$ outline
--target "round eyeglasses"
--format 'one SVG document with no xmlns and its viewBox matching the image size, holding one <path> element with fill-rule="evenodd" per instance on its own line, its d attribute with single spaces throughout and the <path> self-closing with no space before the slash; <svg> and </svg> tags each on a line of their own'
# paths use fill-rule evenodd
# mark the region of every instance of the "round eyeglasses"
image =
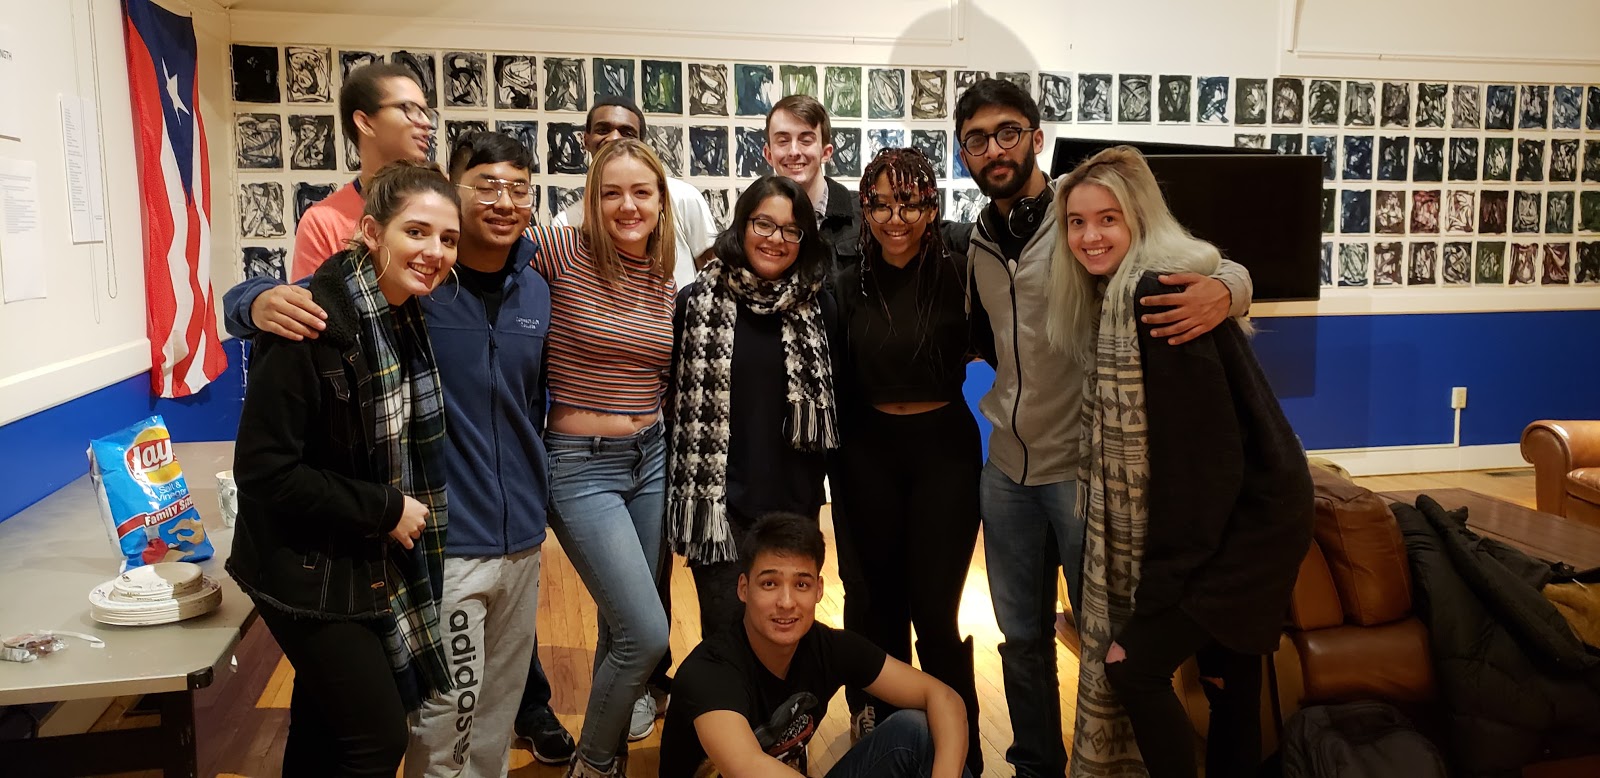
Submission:
<svg viewBox="0 0 1600 778">
<path fill-rule="evenodd" d="M 1006 150 L 1016 147 L 1025 133 L 1032 133 L 1037 128 L 1029 127 L 1016 127 L 1008 126 L 991 133 L 975 132 L 968 134 L 961 139 L 961 146 L 969 154 L 975 156 L 982 154 L 988 149 L 990 139 L 993 138 L 1001 149 Z"/>
<path fill-rule="evenodd" d="M 474 185 L 457 184 L 459 188 L 475 191 L 475 201 L 484 205 L 497 205 L 503 193 L 508 196 L 513 206 L 521 208 L 531 207 L 533 200 L 533 193 L 528 184 L 521 182 L 512 182 L 496 179 L 485 179 Z"/>
<path fill-rule="evenodd" d="M 432 127 L 440 127 L 440 119 L 438 110 L 423 106 L 411 101 L 403 101 L 394 103 L 382 104 L 379 108 L 400 108 L 409 122 L 419 125 L 426 125 Z"/>
<path fill-rule="evenodd" d="M 932 205 L 920 203 L 905 203 L 899 204 L 875 203 L 867 206 L 866 213 L 877 224 L 887 224 L 897 212 L 902 223 L 912 224 L 921 220 L 923 216 L 933 210 Z"/>
</svg>

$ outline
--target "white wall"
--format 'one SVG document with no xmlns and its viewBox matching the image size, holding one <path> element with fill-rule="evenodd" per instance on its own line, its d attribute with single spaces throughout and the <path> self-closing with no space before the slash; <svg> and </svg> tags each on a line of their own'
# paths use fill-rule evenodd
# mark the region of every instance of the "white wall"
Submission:
<svg viewBox="0 0 1600 778">
<path fill-rule="evenodd" d="M 35 161 L 38 166 L 41 227 L 48 269 L 46 298 L 0 305 L 0 425 L 146 371 L 151 364 L 145 323 L 142 228 L 121 10 L 118 0 L 0 0 L 0 23 L 11 27 L 23 78 L 18 96 L 8 96 L 2 110 L 22 115 L 26 134 L 20 142 L 0 138 L 0 157 Z M 166 0 L 162 5 L 183 14 L 196 9 L 201 63 L 201 113 L 208 126 L 216 200 L 213 205 L 215 266 L 227 269 L 238 252 L 230 186 L 231 146 L 224 139 L 229 129 L 226 24 L 220 8 L 206 0 L 189 3 Z M 70 233 L 58 95 L 96 97 L 103 144 L 90 152 L 103 155 L 106 225 L 106 242 L 74 244 Z"/>
<path fill-rule="evenodd" d="M 569 3 L 552 0 L 477 0 L 468 4 L 427 0 L 222 0 L 159 0 L 166 7 L 195 14 L 201 54 L 202 115 L 207 124 L 213 175 L 213 275 L 217 296 L 240 276 L 232 114 L 252 108 L 231 103 L 228 42 L 307 44 L 382 50 L 405 47 L 738 61 L 917 66 L 963 69 L 1252 76 L 1294 75 L 1372 78 L 1600 84 L 1600 49 L 1592 45 L 1596 5 L 1590 0 L 1529 0 L 1514 7 L 1482 0 L 1124 0 L 887 0 L 864 7 L 858 0 L 819 0 L 805 6 L 737 6 L 682 0 Z M 4 107 L 25 114 L 30 132 L 22 143 L 0 139 L 0 155 L 40 162 L 50 294 L 46 300 L 0 305 L 0 424 L 149 369 L 144 320 L 140 227 L 120 11 L 118 0 L 0 0 L 0 19 L 16 28 L 29 19 L 16 44 L 29 64 L 24 93 Z M 73 246 L 68 236 L 56 94 L 95 94 L 96 74 L 105 142 L 108 242 Z M 1281 313 L 1304 313 L 1600 307 L 1600 294 L 1590 289 L 1493 289 L 1494 296 L 1448 289 L 1328 290 L 1321 304 L 1283 307 Z M 1048 128 L 1050 133 L 1228 144 L 1238 127 L 1064 124 Z M 949 120 L 905 126 L 950 128 Z M 115 267 L 115 286 L 106 282 L 107 267 Z M 312 13 L 332 7 L 343 15 Z"/>
</svg>

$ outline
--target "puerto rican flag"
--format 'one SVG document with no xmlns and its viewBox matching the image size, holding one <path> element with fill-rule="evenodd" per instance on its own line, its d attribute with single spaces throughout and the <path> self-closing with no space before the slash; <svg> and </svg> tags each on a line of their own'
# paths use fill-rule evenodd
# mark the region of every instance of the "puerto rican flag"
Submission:
<svg viewBox="0 0 1600 778">
<path fill-rule="evenodd" d="M 210 276 L 211 186 L 205 136 L 198 108 L 197 47 L 192 20 L 172 13 L 147 0 L 123 0 L 126 43 L 139 186 L 143 212 L 147 329 L 152 355 L 152 386 L 161 397 L 183 397 L 196 393 L 224 371 L 227 361 L 218 336 Z"/>
</svg>

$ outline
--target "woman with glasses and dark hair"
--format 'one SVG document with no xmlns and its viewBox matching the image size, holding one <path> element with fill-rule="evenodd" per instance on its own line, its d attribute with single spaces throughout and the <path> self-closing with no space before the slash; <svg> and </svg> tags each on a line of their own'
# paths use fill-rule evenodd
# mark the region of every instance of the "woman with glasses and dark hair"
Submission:
<svg viewBox="0 0 1600 778">
<path fill-rule="evenodd" d="M 836 490 L 836 533 L 857 550 L 867 591 L 863 624 L 846 623 L 902 662 L 910 662 L 914 626 L 921 669 L 955 689 L 968 704 L 969 740 L 976 745 L 978 716 L 971 641 L 961 637 L 957 612 L 979 529 L 978 484 L 983 460 L 978 428 L 962 392 L 966 371 L 977 341 L 987 336 L 987 317 L 969 316 L 964 287 L 966 254 L 952 252 L 948 244 L 971 226 L 940 221 L 936 175 L 927 158 L 917 149 L 883 149 L 866 167 L 859 189 L 864 225 L 860 262 L 842 269 L 838 283 L 841 325 L 844 332 L 841 384 L 849 401 L 844 405 L 845 442 L 839 456 L 845 476 Z M 872 700 L 856 713 L 851 730 L 858 738 L 893 711 Z M 968 749 L 968 767 L 975 776 L 982 772 L 982 748 Z"/>
<path fill-rule="evenodd" d="M 828 451 L 839 445 L 834 379 L 835 304 L 826 284 L 831 253 L 819 234 L 811 199 L 790 179 L 771 175 L 753 183 L 738 200 L 731 226 L 718 237 L 697 279 L 678 295 L 674 325 L 676 337 L 669 409 L 673 423 L 669 460 L 668 533 L 673 549 L 686 557 L 696 582 L 703 638 L 738 622 L 744 612 L 736 590 L 741 571 L 737 542 L 759 516 L 779 510 L 816 518 L 825 499 L 823 484 Z"/>
</svg>

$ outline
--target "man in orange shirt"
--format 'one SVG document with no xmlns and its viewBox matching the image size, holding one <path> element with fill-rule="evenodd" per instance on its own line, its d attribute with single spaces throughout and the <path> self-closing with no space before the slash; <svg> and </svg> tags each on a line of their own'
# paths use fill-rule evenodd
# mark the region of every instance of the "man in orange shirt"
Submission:
<svg viewBox="0 0 1600 778">
<path fill-rule="evenodd" d="M 433 132 L 438 122 L 437 112 L 427 106 L 425 95 L 412 74 L 402 66 L 389 63 L 376 63 L 355 69 L 345 79 L 339 94 L 340 119 L 345 137 L 356 141 L 361 164 L 359 176 L 304 212 L 297 225 L 289 281 L 307 277 L 329 257 L 344 249 L 357 230 L 364 203 L 363 189 L 377 171 L 389 163 L 404 159 L 426 161 Z M 257 296 L 250 309 L 255 324 L 260 330 L 297 341 L 323 327 L 322 317 L 306 288 L 289 284 L 277 286 Z M 225 294 L 225 304 L 231 308 L 238 286 Z M 276 305 L 282 298 L 294 298 L 294 305 Z"/>
</svg>

